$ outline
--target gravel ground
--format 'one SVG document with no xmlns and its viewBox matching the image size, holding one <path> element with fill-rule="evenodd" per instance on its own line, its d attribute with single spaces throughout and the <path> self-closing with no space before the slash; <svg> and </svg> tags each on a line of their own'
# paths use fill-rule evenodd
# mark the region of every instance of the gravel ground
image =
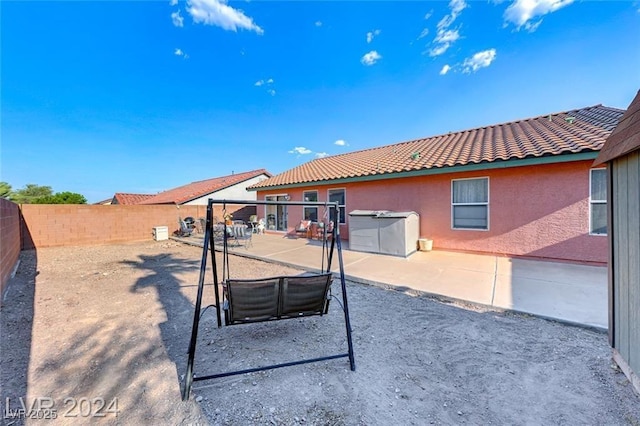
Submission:
<svg viewBox="0 0 640 426">
<path fill-rule="evenodd" d="M 605 334 L 536 318 L 451 304 L 359 284 L 347 283 L 357 370 L 351 372 L 346 358 L 195 383 L 189 401 L 181 402 L 180 389 L 185 369 L 201 253 L 200 249 L 170 241 L 102 246 L 53 248 L 22 253 L 18 273 L 10 283 L 1 310 L 1 345 L 2 415 L 5 424 L 84 424 L 349 425 L 499 424 L 592 425 L 640 425 L 640 400 L 622 373 L 613 365 Z M 215 311 L 209 308 L 202 318 L 194 371 L 200 375 L 346 352 L 344 317 L 338 303 L 333 302 L 328 316 L 220 328 L 215 327 Z M 298 273 L 302 271 L 230 255 L 233 277 L 245 278 Z M 36 417 L 54 417 L 50 420 L 17 418 L 21 401 L 28 407 L 42 407 L 30 413 Z M 205 303 L 213 302 L 212 286 L 206 287 Z M 206 283 L 213 283 L 209 272 Z"/>
</svg>

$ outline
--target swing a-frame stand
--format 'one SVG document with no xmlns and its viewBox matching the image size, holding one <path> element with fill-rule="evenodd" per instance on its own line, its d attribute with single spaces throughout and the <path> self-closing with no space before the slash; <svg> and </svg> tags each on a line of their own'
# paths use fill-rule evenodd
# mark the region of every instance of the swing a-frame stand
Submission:
<svg viewBox="0 0 640 426">
<path fill-rule="evenodd" d="M 221 200 L 208 199 L 206 223 L 197 294 L 182 399 L 188 400 L 193 382 L 280 368 L 341 358 L 349 358 L 351 371 L 355 371 L 355 365 L 339 227 L 340 211 L 337 203 L 272 201 Z M 328 312 L 332 279 L 331 266 L 336 247 L 340 273 L 339 276 L 342 294 L 341 306 L 344 314 L 348 352 L 241 370 L 195 376 L 194 371 L 194 361 L 200 320 L 203 313 L 202 304 L 207 258 L 210 254 L 213 274 L 216 316 L 218 328 L 222 326 L 222 312 L 224 311 L 225 326 L 303 317 L 317 315 L 323 315 Z M 330 238 L 323 238 L 322 261 L 322 273 L 310 275 L 269 277 L 247 280 L 229 279 L 228 240 L 226 228 L 223 233 L 222 244 L 222 283 L 218 279 L 218 270 L 216 262 L 213 226 L 213 205 L 222 205 L 225 210 L 226 204 L 239 205 L 311 206 L 323 206 L 335 223 Z M 221 299 L 219 284 L 223 286 Z"/>
</svg>

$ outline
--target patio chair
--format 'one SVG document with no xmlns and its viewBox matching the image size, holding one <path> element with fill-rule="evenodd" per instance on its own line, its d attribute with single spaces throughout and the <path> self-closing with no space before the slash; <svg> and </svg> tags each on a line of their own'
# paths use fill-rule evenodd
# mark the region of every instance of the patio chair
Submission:
<svg viewBox="0 0 640 426">
<path fill-rule="evenodd" d="M 295 228 L 295 232 L 299 237 L 300 235 L 305 238 L 308 236 L 309 228 L 311 224 L 311 220 L 301 220 L 297 227 Z"/>
<path fill-rule="evenodd" d="M 189 227 L 185 221 L 180 218 L 178 219 L 179 225 L 180 227 L 178 231 L 178 235 L 181 237 L 189 237 L 194 232 L 194 228 Z"/>
<path fill-rule="evenodd" d="M 233 233 L 234 239 L 239 247 L 242 245 L 247 249 L 252 245 L 252 233 L 246 225 L 235 225 L 234 223 L 233 228 Z"/>
<path fill-rule="evenodd" d="M 314 236 L 319 240 L 323 240 L 324 239 L 329 240 L 333 237 L 332 236 L 334 225 L 333 221 L 330 221 L 327 225 L 323 222 L 319 222 Z"/>
<path fill-rule="evenodd" d="M 255 229 L 257 234 L 264 234 L 265 232 L 266 227 L 265 220 L 262 218 L 261 217 L 258 221 Z"/>
<path fill-rule="evenodd" d="M 322 229 L 323 223 L 312 222 L 309 228 L 309 234 L 311 239 L 320 239 L 320 235 L 322 234 Z"/>
<path fill-rule="evenodd" d="M 251 227 L 251 231 L 252 233 L 256 233 L 258 232 L 257 228 L 258 224 L 258 219 L 257 215 L 251 215 L 249 219 L 249 224 Z"/>
<path fill-rule="evenodd" d="M 189 228 L 193 229 L 196 227 L 195 222 L 196 222 L 194 218 L 192 217 L 186 217 L 184 220 L 184 221 L 187 225 Z"/>
</svg>

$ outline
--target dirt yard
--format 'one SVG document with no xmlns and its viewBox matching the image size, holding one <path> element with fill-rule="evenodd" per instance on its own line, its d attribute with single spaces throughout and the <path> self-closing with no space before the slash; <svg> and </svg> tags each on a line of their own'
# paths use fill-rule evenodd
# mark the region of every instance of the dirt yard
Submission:
<svg viewBox="0 0 640 426">
<path fill-rule="evenodd" d="M 640 425 L 640 400 L 622 373 L 613 366 L 605 334 L 531 317 L 458 306 L 350 282 L 348 287 L 357 371 L 351 372 L 346 358 L 195 383 L 189 401 L 181 402 L 180 394 L 193 315 L 201 249 L 172 242 L 149 242 L 136 244 L 45 249 L 23 253 L 16 277 L 11 281 L 1 309 L 1 344 L 2 416 L 5 424 L 74 424 L 353 425 L 404 425 L 449 424 Z M 219 328 L 215 327 L 215 311 L 209 308 L 202 317 L 195 368 L 200 375 L 346 352 L 344 319 L 338 303 L 333 302 L 328 316 Z M 301 272 L 282 266 L 231 256 L 233 276 L 243 278 Z M 54 420 L 19 420 L 22 402 L 34 417 L 57 417 Z M 213 289 L 206 287 L 205 303 L 213 302 Z M 214 282 L 209 272 L 206 283 Z"/>
</svg>

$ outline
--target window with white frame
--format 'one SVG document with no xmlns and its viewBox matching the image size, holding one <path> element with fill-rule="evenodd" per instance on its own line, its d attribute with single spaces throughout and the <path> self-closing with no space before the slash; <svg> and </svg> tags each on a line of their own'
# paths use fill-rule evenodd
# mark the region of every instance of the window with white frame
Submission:
<svg viewBox="0 0 640 426">
<path fill-rule="evenodd" d="M 591 169 L 590 174 L 590 234 L 595 235 L 607 235 L 607 169 Z"/>
<path fill-rule="evenodd" d="M 337 202 L 339 206 L 340 216 L 340 224 L 346 224 L 346 203 L 345 199 L 346 189 L 332 189 L 328 191 L 328 202 Z M 334 220 L 333 215 L 331 220 Z"/>
<path fill-rule="evenodd" d="M 489 178 L 481 178 L 452 180 L 452 229 L 488 230 L 489 192 Z"/>
<path fill-rule="evenodd" d="M 318 221 L 318 206 L 303 206 L 303 220 L 310 220 L 314 222 Z M 318 191 L 303 191 L 303 201 L 316 202 L 318 201 Z"/>
</svg>

